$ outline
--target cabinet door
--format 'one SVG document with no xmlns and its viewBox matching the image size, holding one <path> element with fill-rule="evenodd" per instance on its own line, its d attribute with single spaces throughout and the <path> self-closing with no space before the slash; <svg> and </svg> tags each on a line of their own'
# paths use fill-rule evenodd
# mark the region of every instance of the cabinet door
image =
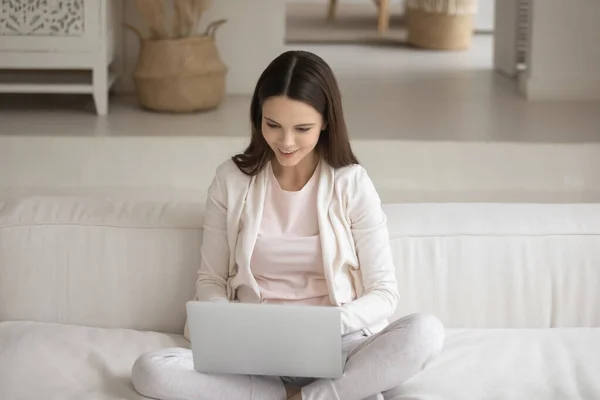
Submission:
<svg viewBox="0 0 600 400">
<path fill-rule="evenodd" d="M 6 51 L 33 52 L 37 51 L 46 52 L 50 51 L 61 52 L 87 52 L 100 38 L 100 22 L 105 6 L 105 0 L 0 0 L 0 50 Z"/>
</svg>

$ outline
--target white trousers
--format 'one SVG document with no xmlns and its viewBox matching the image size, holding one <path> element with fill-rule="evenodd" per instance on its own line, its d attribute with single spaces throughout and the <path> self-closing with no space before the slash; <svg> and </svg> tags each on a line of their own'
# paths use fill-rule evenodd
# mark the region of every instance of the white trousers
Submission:
<svg viewBox="0 0 600 400">
<path fill-rule="evenodd" d="M 198 373 L 194 368 L 191 350 L 180 348 L 163 349 L 143 355 L 135 362 L 132 372 L 133 385 L 140 394 L 150 398 L 162 400 L 286 400 L 284 382 L 301 386 L 303 400 L 351 400 L 380 399 L 385 392 L 398 386 L 418 373 L 442 350 L 444 338 L 444 329 L 440 321 L 434 317 L 417 314 L 413 314 L 391 323 L 386 329 L 369 337 L 355 334 L 344 337 L 344 354 L 346 361 L 343 376 L 338 379 L 322 379 L 312 380 L 259 376 L 208 374 Z"/>
</svg>

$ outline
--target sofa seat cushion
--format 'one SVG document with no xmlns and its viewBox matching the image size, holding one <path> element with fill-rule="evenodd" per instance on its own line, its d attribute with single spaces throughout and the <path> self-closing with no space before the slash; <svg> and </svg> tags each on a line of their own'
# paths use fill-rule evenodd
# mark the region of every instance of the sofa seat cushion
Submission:
<svg viewBox="0 0 600 400">
<path fill-rule="evenodd" d="M 522 400 L 541 399 L 545 400 L 586 399 L 600 399 L 600 328 L 566 328 L 562 329 L 507 329 L 453 330 L 448 331 L 443 352 L 421 373 L 400 387 L 387 393 L 386 400 L 495 400 L 499 399 Z"/>
<path fill-rule="evenodd" d="M 444 351 L 421 373 L 400 387 L 387 393 L 386 400 L 471 399 L 475 400 L 498 399 L 537 399 L 552 400 L 600 398 L 600 328 L 571 328 L 567 329 L 521 330 L 448 330 Z M 130 370 L 137 357 L 146 352 L 166 347 L 189 347 L 189 343 L 180 335 L 117 329 L 104 329 L 42 323 L 9 321 L 0 323 L 0 399 L 84 399 L 97 400 L 142 399 L 131 386 Z"/>
<path fill-rule="evenodd" d="M 137 357 L 146 352 L 166 347 L 189 347 L 189 342 L 179 335 L 120 329 L 105 329 L 47 323 L 9 321 L 0 323 L 0 399 L 10 400 L 49 399 L 77 399 L 94 400 L 143 399 L 144 397 L 137 395 L 131 383 L 131 368 Z"/>
</svg>

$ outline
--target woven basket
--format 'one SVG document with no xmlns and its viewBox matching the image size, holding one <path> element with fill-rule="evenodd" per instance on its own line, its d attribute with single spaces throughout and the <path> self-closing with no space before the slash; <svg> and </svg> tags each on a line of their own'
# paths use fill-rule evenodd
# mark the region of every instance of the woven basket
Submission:
<svg viewBox="0 0 600 400">
<path fill-rule="evenodd" d="M 406 11 L 408 30 L 408 42 L 414 46 L 428 49 L 445 50 L 464 50 L 470 48 L 473 31 L 473 22 L 477 4 L 475 0 L 408 0 Z"/>
<path fill-rule="evenodd" d="M 156 111 L 181 113 L 212 109 L 218 107 L 225 96 L 225 92 L 227 68 L 222 61 L 215 43 L 214 34 L 218 26 L 224 22 L 223 20 L 212 23 L 207 30 L 207 35 L 179 39 L 151 40 L 142 39 L 139 57 L 133 75 L 137 97 L 140 104 L 144 108 Z"/>
</svg>

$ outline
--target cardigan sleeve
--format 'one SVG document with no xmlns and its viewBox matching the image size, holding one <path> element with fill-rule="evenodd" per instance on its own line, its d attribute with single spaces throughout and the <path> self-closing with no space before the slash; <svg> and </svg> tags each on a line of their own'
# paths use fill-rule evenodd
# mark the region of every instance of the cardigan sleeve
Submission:
<svg viewBox="0 0 600 400">
<path fill-rule="evenodd" d="M 201 250 L 201 260 L 196 283 L 196 299 L 202 301 L 228 300 L 226 286 L 229 272 L 230 251 L 228 243 L 227 224 L 227 192 L 225 183 L 224 168 L 219 168 L 209 188 L 206 202 Z"/>
<path fill-rule="evenodd" d="M 387 220 L 382 208 L 379 196 L 365 169 L 357 166 L 358 170 L 355 176 L 350 182 L 347 203 L 352 235 L 354 240 L 364 289 L 362 296 L 353 301 L 341 306 L 342 326 L 342 333 L 345 334 L 358 331 L 376 323 L 383 321 L 394 313 L 399 298 L 395 269 L 390 247 Z"/>
<path fill-rule="evenodd" d="M 227 285 L 229 262 L 229 248 L 227 238 L 227 194 L 224 178 L 223 164 L 218 169 L 208 190 L 204 218 L 200 265 L 197 276 L 195 301 L 228 301 L 226 285 Z M 184 337 L 190 341 L 187 319 L 184 328 Z"/>
</svg>

